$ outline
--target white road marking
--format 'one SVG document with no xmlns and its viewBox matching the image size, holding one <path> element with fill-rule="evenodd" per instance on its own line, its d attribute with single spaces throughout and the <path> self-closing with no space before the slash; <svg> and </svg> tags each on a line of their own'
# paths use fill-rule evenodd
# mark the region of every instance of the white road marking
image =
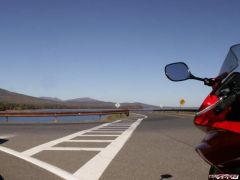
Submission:
<svg viewBox="0 0 240 180">
<path fill-rule="evenodd" d="M 112 123 L 108 123 L 89 129 L 85 130 L 63 137 L 43 144 L 25 151 L 21 153 L 4 147 L 0 146 L 0 151 L 10 154 L 26 161 L 42 168 L 64 179 L 73 180 L 81 179 L 82 180 L 95 180 L 99 179 L 102 174 L 107 167 L 120 150 L 131 136 L 134 131 L 144 118 L 148 117 L 144 115 L 144 117 L 137 120 L 128 127 L 123 133 L 118 135 L 108 134 L 96 134 L 92 135 L 87 133 L 93 132 L 98 129 L 108 127 L 116 123 L 120 125 L 122 123 L 121 120 L 116 121 Z M 56 151 L 98 151 L 100 152 L 73 174 L 66 172 L 66 171 L 54 166 L 47 163 L 39 160 L 32 157 L 31 156 L 45 150 Z M 55 147 L 53 146 L 64 142 L 110 142 L 110 144 L 103 148 L 96 148 L 66 147 Z M 113 140 L 86 140 L 88 139 L 82 140 L 74 140 L 74 138 L 79 137 L 106 137 L 104 136 L 114 137 L 118 137 Z"/>
<path fill-rule="evenodd" d="M 99 128 L 99 130 L 104 129 L 127 129 L 127 127 L 112 127 L 106 126 L 102 128 Z"/>
<path fill-rule="evenodd" d="M 116 124 L 111 124 L 106 127 L 112 127 L 117 126 L 115 127 L 120 126 L 127 126 L 127 127 L 131 125 L 132 124 L 119 123 L 114 123 Z"/>
<path fill-rule="evenodd" d="M 122 127 L 118 126 L 120 127 L 118 127 L 114 126 L 110 128 L 117 129 L 128 129 L 130 127 L 132 126 L 125 127 L 127 126 Z M 107 126 L 108 129 L 110 126 Z"/>
<path fill-rule="evenodd" d="M 111 132 L 116 133 L 120 133 L 122 132 L 118 132 L 121 130 L 112 131 L 114 130 L 109 131 L 111 130 L 94 130 L 90 132 L 87 133 L 113 133 Z"/>
<path fill-rule="evenodd" d="M 97 129 L 97 130 L 93 130 L 92 132 L 107 132 L 108 134 L 109 132 L 119 132 L 120 131 L 120 132 L 123 132 L 124 130 L 112 130 L 111 128 L 110 130 L 106 130 L 106 129 Z M 126 129 L 125 130 L 126 130 Z"/>
<path fill-rule="evenodd" d="M 129 139 L 133 132 L 141 122 L 144 119 L 142 118 L 140 119 L 139 119 L 132 124 L 131 128 L 128 129 L 114 141 L 84 165 L 78 170 L 73 174 L 78 177 L 80 178 L 78 179 L 85 180 L 95 180 L 99 179 L 102 174 L 113 159 L 124 145 L 128 139 Z"/>
<path fill-rule="evenodd" d="M 71 147 L 48 147 L 50 148 L 46 148 L 45 150 L 60 151 L 100 151 L 104 149 L 105 148 L 85 148 Z"/>
<path fill-rule="evenodd" d="M 99 137 L 103 136 L 103 137 L 107 136 L 105 137 L 117 137 L 120 135 L 114 135 L 116 134 L 112 135 L 104 135 L 100 134 L 102 135 L 97 134 L 91 135 L 93 134 L 83 134 L 85 135 L 81 135 L 81 137 L 92 137 L 90 136 L 97 137 L 95 136 Z"/>
<path fill-rule="evenodd" d="M 66 140 L 68 141 L 64 141 L 67 142 L 111 142 L 114 140 Z"/>
<path fill-rule="evenodd" d="M 63 142 L 67 140 L 69 140 L 75 138 L 75 137 L 83 135 L 85 133 L 91 132 L 92 130 L 97 129 L 101 127 L 103 127 L 111 123 L 106 123 L 108 124 L 102 124 L 104 125 L 97 126 L 93 128 L 81 131 L 64 137 L 56 140 L 51 141 L 35 147 L 30 149 L 23 152 L 22 153 L 26 155 L 31 156 L 51 147 Z"/>
<path fill-rule="evenodd" d="M 34 158 L 28 156 L 8 148 L 1 146 L 0 147 L 0 151 L 1 151 L 14 156 L 26 161 L 44 169 L 56 175 L 65 179 L 72 180 L 79 180 L 79 178 L 70 173 L 59 168 L 44 162 Z"/>
<path fill-rule="evenodd" d="M 17 135 L 11 134 L 1 134 L 0 137 L 0 139 L 9 139 Z"/>
<path fill-rule="evenodd" d="M 129 127 L 131 125 L 126 125 L 118 123 L 114 124 L 106 126 L 107 127 Z"/>
<path fill-rule="evenodd" d="M 119 135 L 122 133 L 118 131 L 119 132 L 107 132 L 99 131 L 95 132 L 97 131 L 93 131 L 91 132 L 86 133 L 86 135 L 91 135 L 95 134 L 99 135 L 97 134 L 104 135 L 111 135 L 111 134 L 115 135 Z"/>
<path fill-rule="evenodd" d="M 22 153 L 29 156 L 33 156 L 33 155 L 38 153 L 46 149 L 62 142 L 67 141 L 74 138 L 78 136 L 116 136 L 116 137 L 119 135 L 84 135 L 84 134 L 100 128 L 105 127 L 109 125 L 121 122 L 121 120 L 118 120 L 111 123 L 106 123 L 99 126 L 97 126 L 93 128 L 81 131 L 64 137 L 56 140 L 51 141 L 35 147 L 27 150 L 23 152 Z"/>
</svg>

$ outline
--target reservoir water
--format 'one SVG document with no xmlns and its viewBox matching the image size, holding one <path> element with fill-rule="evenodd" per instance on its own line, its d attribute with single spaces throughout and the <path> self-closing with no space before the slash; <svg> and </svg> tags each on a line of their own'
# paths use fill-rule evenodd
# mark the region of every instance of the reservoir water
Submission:
<svg viewBox="0 0 240 180">
<path fill-rule="evenodd" d="M 22 123 L 26 122 L 31 123 L 49 123 L 53 122 L 57 123 L 58 122 L 65 123 L 69 123 L 86 122 L 94 122 L 105 118 L 105 116 L 94 115 L 89 116 L 73 116 L 55 117 L 8 117 L 8 121 L 6 117 L 0 117 L 0 122 L 8 122 L 6 121 L 13 123 Z"/>
<path fill-rule="evenodd" d="M 101 120 L 106 118 L 108 116 L 106 115 L 85 115 L 83 116 L 61 116 L 53 117 L 55 116 L 43 117 L 7 117 L 9 118 L 4 117 L 0 117 L 0 122 L 7 122 L 7 121 L 11 123 L 58 123 L 56 122 L 64 123 L 68 123 L 87 122 L 93 122 Z M 87 109 L 81 110 L 83 109 L 59 110 L 54 109 L 52 110 L 47 109 L 45 110 L 36 110 L 36 111 L 45 112 L 49 112 L 68 111 L 75 111 L 88 112 L 95 111 L 97 110 L 85 110 Z M 100 111 L 99 108 L 97 111 Z"/>
</svg>

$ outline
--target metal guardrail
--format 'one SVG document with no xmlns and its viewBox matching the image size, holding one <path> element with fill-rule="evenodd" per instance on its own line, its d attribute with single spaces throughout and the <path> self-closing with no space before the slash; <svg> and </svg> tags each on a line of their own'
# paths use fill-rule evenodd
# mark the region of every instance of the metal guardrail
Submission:
<svg viewBox="0 0 240 180">
<path fill-rule="evenodd" d="M 133 111 L 138 111 L 142 112 L 140 111 L 144 112 L 145 110 L 145 112 L 150 111 L 156 111 L 169 112 L 174 111 L 181 112 L 179 111 L 184 112 L 198 112 L 196 111 L 200 108 L 195 108 L 195 107 L 193 108 L 166 108 L 152 109 L 140 109 L 130 110 Z"/>
<path fill-rule="evenodd" d="M 193 108 L 189 109 L 185 108 L 187 109 L 179 109 L 175 108 L 177 109 L 158 109 L 153 111 L 157 111 L 168 112 L 173 112 L 173 111 L 177 112 L 175 111 L 180 112 L 197 112 L 198 108 L 192 109 Z"/>
<path fill-rule="evenodd" d="M 79 116 L 96 115 L 100 115 L 117 114 L 124 114 L 128 116 L 129 116 L 129 110 L 105 110 L 101 111 L 72 111 L 48 112 L 41 112 L 35 111 L 23 112 L 17 111 L 19 112 L 10 112 L 4 111 L 0 112 L 0 117 L 40 117 L 57 116 Z"/>
</svg>

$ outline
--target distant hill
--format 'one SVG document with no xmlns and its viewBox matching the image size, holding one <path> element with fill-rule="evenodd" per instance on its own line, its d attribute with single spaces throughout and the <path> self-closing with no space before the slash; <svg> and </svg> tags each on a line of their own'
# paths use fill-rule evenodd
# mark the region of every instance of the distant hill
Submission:
<svg viewBox="0 0 240 180">
<path fill-rule="evenodd" d="M 84 98 L 79 98 L 68 100 L 65 101 L 69 102 L 101 102 L 101 101 L 94 99 L 86 97 L 82 97 Z"/>
<path fill-rule="evenodd" d="M 2 89 L 0 89 L 0 102 L 14 103 L 25 104 L 29 104 L 27 103 L 31 104 L 52 103 L 56 103 L 56 101 L 52 100 L 39 98 L 18 93 L 12 92 Z"/>
<path fill-rule="evenodd" d="M 106 102 L 86 97 L 82 98 L 78 98 L 64 101 L 58 98 L 46 97 L 35 97 L 22 94 L 8 91 L 3 89 L 0 89 L 0 110 L 9 110 L 38 109 L 115 109 L 115 103 L 111 102 Z M 155 107 L 153 106 L 140 103 L 121 103 L 121 108 L 137 109 L 148 108 Z"/>
<path fill-rule="evenodd" d="M 159 108 L 159 107 L 152 105 L 150 105 L 138 102 L 134 102 L 136 103 L 121 103 L 121 107 L 128 107 L 130 109 L 154 109 Z"/>
<path fill-rule="evenodd" d="M 62 100 L 58 98 L 54 97 L 40 97 L 41 99 L 54 101 L 61 102 Z"/>
<path fill-rule="evenodd" d="M 22 109 L 33 109 L 52 108 L 68 108 L 68 106 L 63 103 L 58 102 L 53 100 L 49 100 L 35 97 L 17 93 L 12 92 L 2 89 L 0 89 L 0 110 L 13 109 L 21 110 Z"/>
</svg>

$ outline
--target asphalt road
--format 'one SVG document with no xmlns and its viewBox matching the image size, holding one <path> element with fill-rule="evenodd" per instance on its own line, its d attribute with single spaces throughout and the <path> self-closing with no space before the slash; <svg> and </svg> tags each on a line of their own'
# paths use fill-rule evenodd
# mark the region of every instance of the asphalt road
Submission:
<svg viewBox="0 0 240 180">
<path fill-rule="evenodd" d="M 193 147 L 204 137 L 204 133 L 197 129 L 192 122 L 192 117 L 179 115 L 169 115 L 162 113 L 148 114 L 147 120 L 140 116 L 133 116 L 129 119 L 107 124 L 101 123 L 77 124 L 42 124 L 16 125 L 12 124 L 6 125 L 0 125 L 0 163 L 0 173 L 3 179 L 16 180 L 23 179 L 27 180 L 32 179 L 44 179 L 48 180 L 61 179 L 81 179 L 122 180 L 159 180 L 161 175 L 167 174 L 172 176 L 169 180 L 202 180 L 207 179 L 209 166 L 198 156 Z"/>
</svg>

